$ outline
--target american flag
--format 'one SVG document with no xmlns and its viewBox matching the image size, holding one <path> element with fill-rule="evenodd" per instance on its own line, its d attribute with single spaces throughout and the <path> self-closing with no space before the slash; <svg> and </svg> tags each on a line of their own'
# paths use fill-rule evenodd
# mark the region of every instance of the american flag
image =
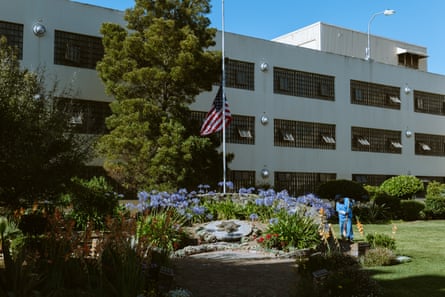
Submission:
<svg viewBox="0 0 445 297">
<path fill-rule="evenodd" d="M 218 132 L 223 129 L 223 123 L 227 127 L 232 119 L 231 113 L 228 105 L 227 100 L 224 100 L 225 111 L 224 109 L 225 122 L 223 119 L 223 112 L 222 87 L 220 87 L 213 102 L 212 107 L 209 112 L 208 112 L 201 128 L 200 135 L 203 136 Z"/>
</svg>

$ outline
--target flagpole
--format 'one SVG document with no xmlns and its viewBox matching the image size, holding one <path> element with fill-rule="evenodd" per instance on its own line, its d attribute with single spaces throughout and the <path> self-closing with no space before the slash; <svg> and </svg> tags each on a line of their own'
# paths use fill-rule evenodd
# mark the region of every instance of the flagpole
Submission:
<svg viewBox="0 0 445 297">
<path fill-rule="evenodd" d="M 222 140 L 223 152 L 223 194 L 226 194 L 226 136 L 225 132 L 226 128 L 225 126 L 226 121 L 225 110 L 225 102 L 226 98 L 225 91 L 225 39 L 224 34 L 225 36 L 224 19 L 224 0 L 222 0 L 222 97 L 223 123 L 222 134 L 223 142 Z"/>
</svg>

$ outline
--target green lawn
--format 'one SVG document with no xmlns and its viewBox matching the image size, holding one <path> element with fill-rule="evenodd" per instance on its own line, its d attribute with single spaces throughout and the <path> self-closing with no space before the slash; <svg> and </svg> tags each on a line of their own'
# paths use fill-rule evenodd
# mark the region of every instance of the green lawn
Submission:
<svg viewBox="0 0 445 297">
<path fill-rule="evenodd" d="M 436 297 L 445 297 L 445 221 L 441 220 L 430 221 L 396 222 L 397 230 L 394 235 L 397 247 L 396 254 L 408 256 L 412 258 L 412 262 L 390 266 L 370 268 L 374 278 L 383 286 L 385 293 L 385 297 L 417 297 L 421 296 Z M 364 225 L 365 237 L 367 233 L 384 233 L 388 235 L 393 236 L 392 230 L 393 224 L 387 224 L 383 225 Z M 355 228 L 355 238 L 359 240 L 363 239 Z"/>
</svg>

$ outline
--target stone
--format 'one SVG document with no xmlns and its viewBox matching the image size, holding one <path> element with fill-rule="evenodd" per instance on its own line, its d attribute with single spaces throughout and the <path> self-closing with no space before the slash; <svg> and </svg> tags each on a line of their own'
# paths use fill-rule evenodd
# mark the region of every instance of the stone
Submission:
<svg viewBox="0 0 445 297">
<path fill-rule="evenodd" d="M 249 222 L 238 220 L 219 220 L 217 221 L 213 221 L 204 226 L 205 231 L 215 236 L 217 240 L 222 241 L 232 241 L 239 240 L 243 237 L 248 236 L 252 232 L 252 228 Z"/>
</svg>

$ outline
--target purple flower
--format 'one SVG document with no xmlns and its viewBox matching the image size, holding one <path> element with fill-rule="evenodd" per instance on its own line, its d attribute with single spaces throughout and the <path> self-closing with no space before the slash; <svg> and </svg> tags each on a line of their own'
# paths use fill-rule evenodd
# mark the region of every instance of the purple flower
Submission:
<svg viewBox="0 0 445 297">
<path fill-rule="evenodd" d="M 253 221 L 259 220 L 257 219 L 259 218 L 258 215 L 255 213 L 251 213 L 253 214 L 250 214 L 249 218 Z"/>
</svg>

